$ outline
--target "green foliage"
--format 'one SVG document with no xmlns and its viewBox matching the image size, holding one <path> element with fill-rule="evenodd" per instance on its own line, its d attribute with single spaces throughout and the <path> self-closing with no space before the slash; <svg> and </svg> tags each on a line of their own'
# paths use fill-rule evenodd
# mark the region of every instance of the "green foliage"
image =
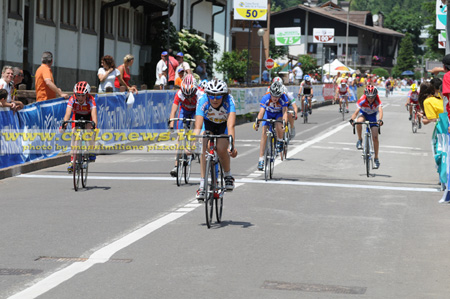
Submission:
<svg viewBox="0 0 450 299">
<path fill-rule="evenodd" d="M 241 82 L 245 81 L 245 79 L 247 72 L 247 65 L 248 51 L 246 50 L 238 51 L 224 52 L 221 59 L 215 62 L 216 64 L 216 68 L 218 71 L 223 73 L 225 77 L 228 82 L 235 80 Z"/>
<path fill-rule="evenodd" d="M 376 76 L 388 78 L 390 76 L 388 71 L 386 69 L 382 68 L 376 68 L 372 70 L 372 73 L 378 75 Z"/>
<path fill-rule="evenodd" d="M 301 55 L 303 56 L 299 56 L 299 60 L 297 61 L 302 63 L 301 67 L 304 74 L 311 74 L 316 73 L 318 72 L 318 68 L 317 61 L 316 59 L 309 55 Z"/>
<path fill-rule="evenodd" d="M 284 57 L 288 54 L 289 48 L 288 50 L 288 46 L 275 46 L 275 40 L 274 38 L 270 38 L 269 43 L 269 56 L 273 59 Z"/>
<path fill-rule="evenodd" d="M 427 15 L 426 22 L 431 25 L 427 29 L 429 36 L 429 38 L 425 40 L 425 42 L 427 49 L 424 55 L 424 59 L 441 60 L 445 54 L 445 49 L 438 49 L 438 30 L 436 30 L 436 19 L 435 12 L 436 6 L 434 1 L 432 2 L 426 2 L 422 4 L 423 11 L 427 11 Z"/>
<path fill-rule="evenodd" d="M 412 44 L 411 37 L 409 33 L 407 33 L 400 43 L 399 49 L 399 53 L 397 59 L 397 63 L 394 67 L 391 74 L 395 77 L 399 77 L 403 71 L 409 70 L 413 72 L 416 64 L 416 59 L 412 48 Z"/>
</svg>

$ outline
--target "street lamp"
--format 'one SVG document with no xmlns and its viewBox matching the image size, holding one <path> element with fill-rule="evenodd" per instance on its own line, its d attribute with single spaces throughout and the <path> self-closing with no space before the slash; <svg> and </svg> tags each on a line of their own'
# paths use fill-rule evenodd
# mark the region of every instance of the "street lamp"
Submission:
<svg viewBox="0 0 450 299">
<path fill-rule="evenodd" d="M 347 16 L 346 33 L 346 50 L 345 63 L 347 67 L 348 65 L 348 55 L 349 57 L 348 48 L 349 28 L 349 15 L 350 7 L 352 0 L 350 0 L 348 5 Z"/>
<path fill-rule="evenodd" d="M 261 28 L 257 31 L 257 33 L 260 38 L 260 61 L 259 78 L 259 84 L 261 84 L 262 70 L 262 37 L 264 36 L 265 32 L 265 30 Z"/>
</svg>

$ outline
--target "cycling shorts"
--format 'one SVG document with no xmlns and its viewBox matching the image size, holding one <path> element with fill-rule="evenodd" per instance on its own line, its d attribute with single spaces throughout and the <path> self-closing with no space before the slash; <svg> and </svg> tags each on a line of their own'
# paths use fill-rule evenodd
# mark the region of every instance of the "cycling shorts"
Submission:
<svg viewBox="0 0 450 299">
<path fill-rule="evenodd" d="M 91 114 L 76 114 L 76 112 L 73 116 L 73 120 L 79 120 L 92 121 L 92 119 Z M 72 123 L 72 128 L 75 128 L 76 123 Z M 78 128 L 81 125 L 77 125 Z"/>
<path fill-rule="evenodd" d="M 369 114 L 368 114 L 364 112 L 360 111 L 358 117 L 362 116 L 364 117 L 366 121 L 373 122 L 377 122 L 377 113 Z M 379 125 L 375 124 L 370 124 L 370 127 L 376 127 Z"/>
<path fill-rule="evenodd" d="M 227 133 L 227 122 L 219 123 L 220 124 L 212 122 L 207 119 L 204 119 L 203 128 L 202 126 L 202 131 L 209 131 L 214 135 L 228 134 Z"/>
<path fill-rule="evenodd" d="M 283 116 L 282 112 L 274 113 L 273 113 L 266 111 L 263 118 L 266 119 L 273 119 L 277 120 Z M 269 126 L 270 123 L 266 121 L 265 120 L 262 124 L 262 126 Z"/>
<path fill-rule="evenodd" d="M 182 108 L 180 108 L 179 114 L 178 118 L 184 118 L 191 119 L 195 119 L 195 111 L 189 111 Z M 183 121 L 179 120 L 174 123 L 174 129 L 183 129 L 184 124 Z"/>
</svg>

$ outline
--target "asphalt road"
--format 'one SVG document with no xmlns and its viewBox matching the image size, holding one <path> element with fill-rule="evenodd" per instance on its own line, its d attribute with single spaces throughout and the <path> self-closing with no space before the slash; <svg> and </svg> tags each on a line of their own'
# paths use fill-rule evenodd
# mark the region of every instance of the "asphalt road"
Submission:
<svg viewBox="0 0 450 299">
<path fill-rule="evenodd" d="M 96 163 L 90 165 L 89 188 L 74 192 L 71 177 L 65 171 L 66 165 L 49 168 L 0 181 L 1 198 L 0 203 L 0 298 L 162 298 L 448 298 L 450 291 L 450 260 L 447 247 L 450 239 L 450 206 L 437 203 L 441 197 L 430 144 L 432 128 L 430 124 L 413 135 L 402 97 L 384 99 L 385 125 L 381 128 L 380 167 L 370 178 L 366 176 L 361 154 L 355 147 L 356 139 L 348 122 L 342 121 L 335 105 L 313 110 L 309 124 L 303 124 L 300 118 L 296 123 L 297 135 L 291 145 L 289 159 L 276 165 L 274 179 L 265 183 L 262 172 L 257 171 L 260 132 L 254 132 L 249 124 L 240 125 L 236 128 L 238 157 L 232 161 L 232 171 L 236 179 L 236 189 L 225 196 L 223 222 L 208 229 L 205 224 L 204 208 L 194 200 L 199 176 L 199 165 L 194 163 L 191 184 L 178 186 L 168 174 L 173 164 L 174 154 L 160 151 L 148 153 L 136 152 L 99 156 Z"/>
</svg>

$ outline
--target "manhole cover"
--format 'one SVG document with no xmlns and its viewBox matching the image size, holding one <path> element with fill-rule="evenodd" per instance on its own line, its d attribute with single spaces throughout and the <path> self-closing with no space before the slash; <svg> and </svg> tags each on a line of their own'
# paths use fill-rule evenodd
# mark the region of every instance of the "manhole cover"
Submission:
<svg viewBox="0 0 450 299">
<path fill-rule="evenodd" d="M 0 275 L 34 275 L 38 274 L 42 272 L 42 270 L 34 269 L 0 269 Z"/>
<path fill-rule="evenodd" d="M 262 288 L 266 289 L 283 290 L 311 292 L 336 293 L 334 294 L 365 294 L 367 288 L 365 287 L 343 286 L 329 285 L 316 284 L 294 283 L 285 282 L 269 281 L 265 281 Z"/>
</svg>

